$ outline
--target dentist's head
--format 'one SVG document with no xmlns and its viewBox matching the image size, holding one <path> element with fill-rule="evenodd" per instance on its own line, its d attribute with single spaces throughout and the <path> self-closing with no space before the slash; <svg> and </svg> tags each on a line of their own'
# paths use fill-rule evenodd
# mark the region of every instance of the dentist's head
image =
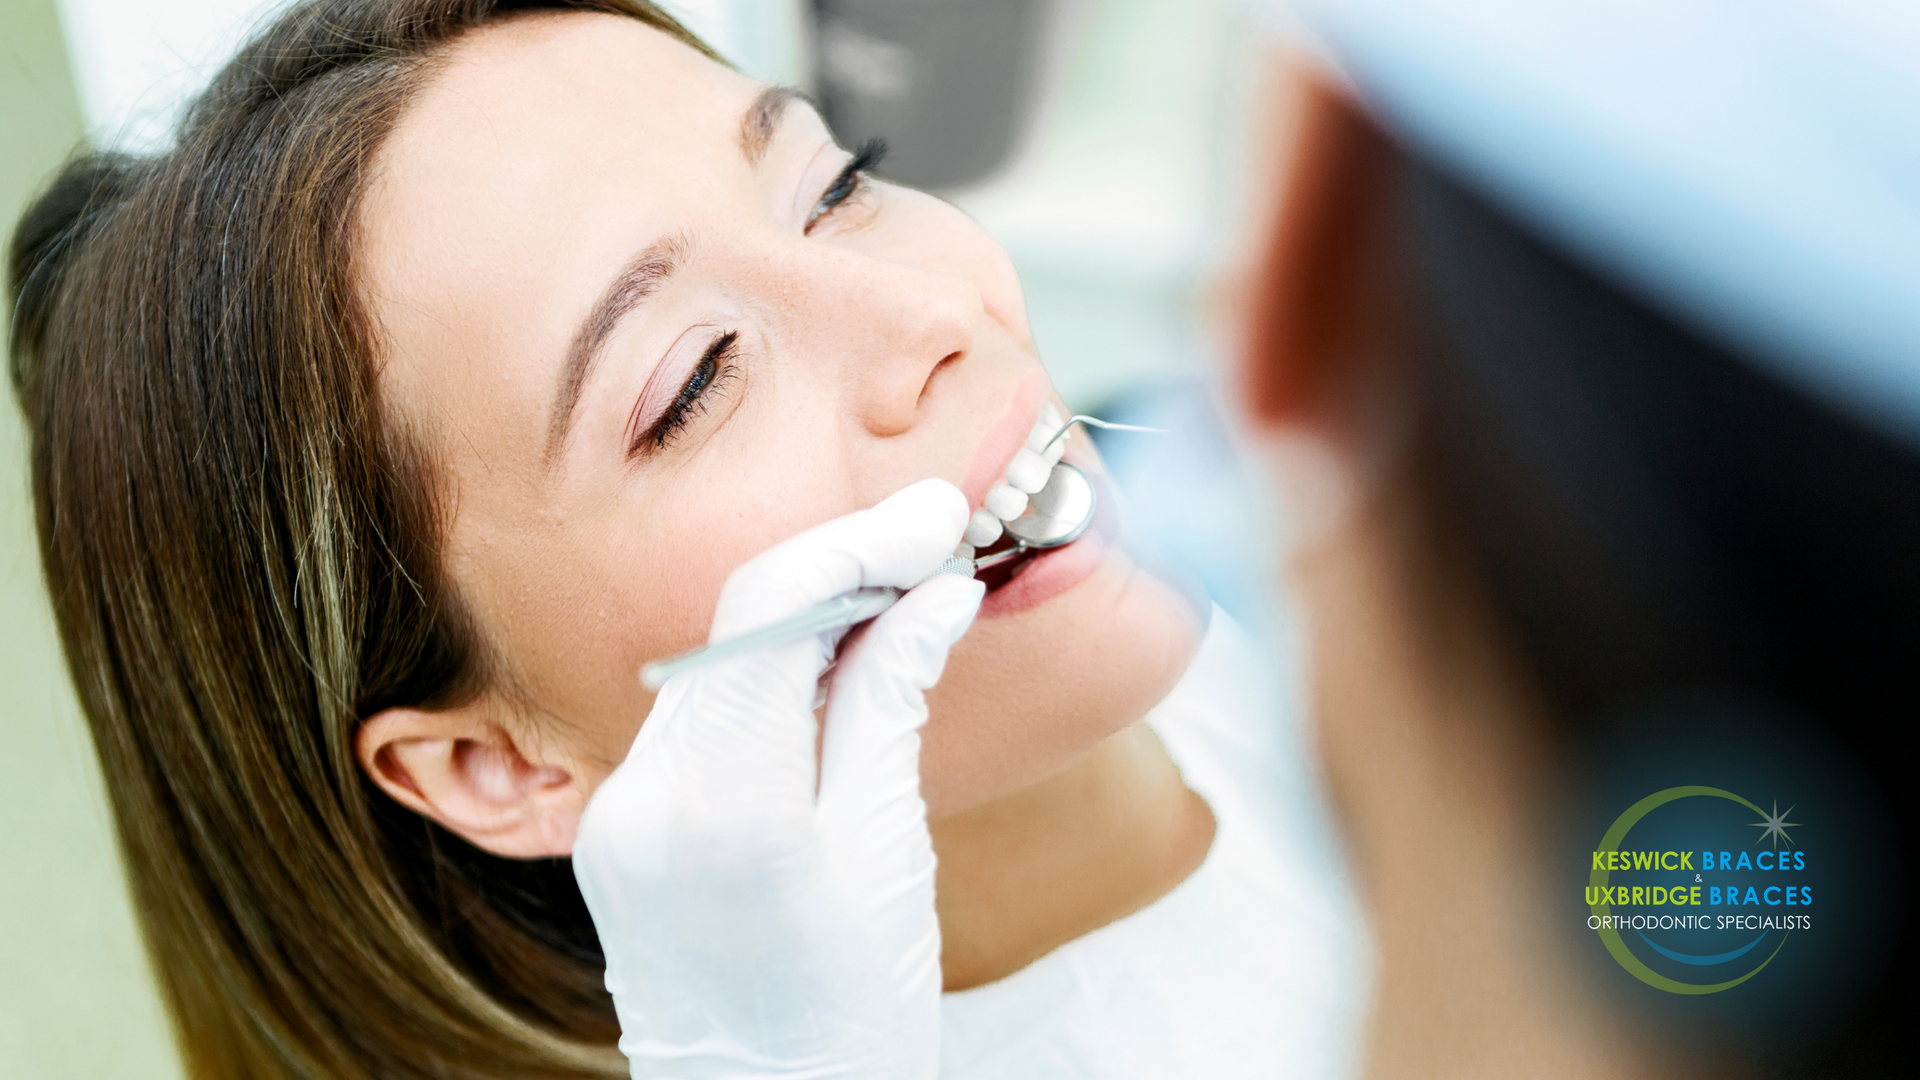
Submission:
<svg viewBox="0 0 1920 1080">
<path fill-rule="evenodd" d="M 1915 761 L 1920 613 L 1920 154 L 1910 121 L 1920 23 L 1867 4 L 1807 15 L 1750 6 L 1357 1 L 1302 4 L 1322 57 L 1290 68 L 1274 99 L 1297 133 L 1256 283 L 1239 383 L 1247 419 L 1295 496 L 1294 576 L 1311 631 L 1311 678 L 1321 751 L 1375 922 L 1381 957 L 1367 1056 L 1379 1075 L 1893 1074 L 1903 1068 L 1917 934 L 1901 919 L 1874 919 L 1878 896 L 1903 897 L 1916 850 L 1894 822 Z M 1765 773 L 1806 790 L 1795 817 L 1823 816 L 1820 906 L 1764 911 L 1814 916 L 1769 969 L 1723 994 L 1675 994 L 1635 981 L 1588 928 L 1579 889 L 1606 823 L 1654 788 Z M 1580 804 L 1646 782 L 1594 822 Z"/>
</svg>

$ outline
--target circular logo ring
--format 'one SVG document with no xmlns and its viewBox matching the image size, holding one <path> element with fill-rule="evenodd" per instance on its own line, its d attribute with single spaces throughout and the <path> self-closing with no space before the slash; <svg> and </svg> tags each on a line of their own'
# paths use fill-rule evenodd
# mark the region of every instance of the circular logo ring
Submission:
<svg viewBox="0 0 1920 1080">
<path fill-rule="evenodd" d="M 1603 920 L 1598 932 L 1609 953 L 1632 975 L 1651 986 L 1673 993 L 1698 995 L 1719 992 L 1738 985 L 1753 977 L 1779 953 L 1791 931 L 1787 932 L 1773 951 L 1753 969 L 1731 980 L 1710 984 L 1680 982 L 1655 972 L 1631 952 L 1616 927 Z M 1631 806 L 1616 820 L 1603 837 L 1599 850 L 1605 852 L 1617 851 L 1630 829 L 1652 810 L 1669 802 L 1688 797 L 1707 796 L 1729 799 L 1764 816 L 1765 811 L 1742 797 L 1722 789 L 1695 785 L 1670 788 L 1650 795 Z M 1601 867 L 1592 871 L 1589 884 L 1604 890 L 1610 874 L 1603 861 Z M 1604 916 L 1610 914 L 1611 904 L 1591 904 L 1593 915 Z"/>
</svg>

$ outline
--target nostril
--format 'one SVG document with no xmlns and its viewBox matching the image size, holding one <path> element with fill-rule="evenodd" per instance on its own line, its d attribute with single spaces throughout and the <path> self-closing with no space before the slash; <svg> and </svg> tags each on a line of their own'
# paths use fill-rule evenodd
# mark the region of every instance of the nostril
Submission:
<svg viewBox="0 0 1920 1080">
<path fill-rule="evenodd" d="M 930 371 L 927 378 L 923 385 L 919 395 L 919 400 L 923 402 L 936 377 L 950 365 L 959 361 L 963 354 L 957 351 L 944 356 Z"/>
</svg>

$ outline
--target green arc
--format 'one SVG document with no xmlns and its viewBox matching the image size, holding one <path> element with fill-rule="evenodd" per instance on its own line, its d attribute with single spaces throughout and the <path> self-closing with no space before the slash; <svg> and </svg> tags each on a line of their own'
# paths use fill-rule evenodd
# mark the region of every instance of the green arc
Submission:
<svg viewBox="0 0 1920 1080">
<path fill-rule="evenodd" d="M 1768 957 L 1747 973 L 1728 981 L 1711 984 L 1683 983 L 1655 972 L 1632 953 L 1616 928 L 1602 925 L 1598 932 L 1609 953 L 1631 974 L 1647 984 L 1672 993 L 1699 995 L 1719 992 L 1738 985 L 1753 977 L 1777 956 L 1792 931 L 1787 932 Z M 1697 796 L 1719 797 L 1736 802 L 1765 817 L 1765 811 L 1742 797 L 1722 789 L 1704 786 L 1692 785 L 1666 789 L 1647 796 L 1627 809 L 1613 824 L 1603 837 L 1598 850 L 1608 852 L 1617 851 L 1621 842 L 1634 825 L 1655 808 L 1681 798 Z M 1600 889 L 1606 886 L 1611 871 L 1603 867 L 1591 871 L 1590 884 Z M 1605 916 L 1610 913 L 1611 905 L 1602 903 L 1591 906 L 1592 914 Z"/>
</svg>

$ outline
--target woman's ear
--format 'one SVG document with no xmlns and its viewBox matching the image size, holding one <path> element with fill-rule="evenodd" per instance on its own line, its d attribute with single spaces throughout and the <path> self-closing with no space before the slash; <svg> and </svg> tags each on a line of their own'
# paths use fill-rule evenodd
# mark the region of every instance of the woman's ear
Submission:
<svg viewBox="0 0 1920 1080">
<path fill-rule="evenodd" d="M 355 738 L 355 751 L 362 768 L 387 795 L 492 854 L 517 858 L 569 855 L 588 794 L 573 780 L 578 773 L 563 756 L 542 747 L 537 751 L 497 720 L 498 703 L 485 695 L 471 704 L 442 712 L 399 707 L 382 711 L 361 723 Z"/>
<path fill-rule="evenodd" d="M 1246 417 L 1255 429 L 1335 422 L 1358 384 L 1370 382 L 1380 373 L 1368 370 L 1384 351 L 1394 349 L 1404 295 L 1399 290 L 1394 228 L 1399 155 L 1391 141 L 1346 93 L 1297 62 L 1275 81 L 1275 93 L 1290 102 L 1296 122 L 1294 147 L 1281 169 L 1278 211 L 1268 215 L 1269 231 L 1251 283 L 1239 387 Z"/>
</svg>

